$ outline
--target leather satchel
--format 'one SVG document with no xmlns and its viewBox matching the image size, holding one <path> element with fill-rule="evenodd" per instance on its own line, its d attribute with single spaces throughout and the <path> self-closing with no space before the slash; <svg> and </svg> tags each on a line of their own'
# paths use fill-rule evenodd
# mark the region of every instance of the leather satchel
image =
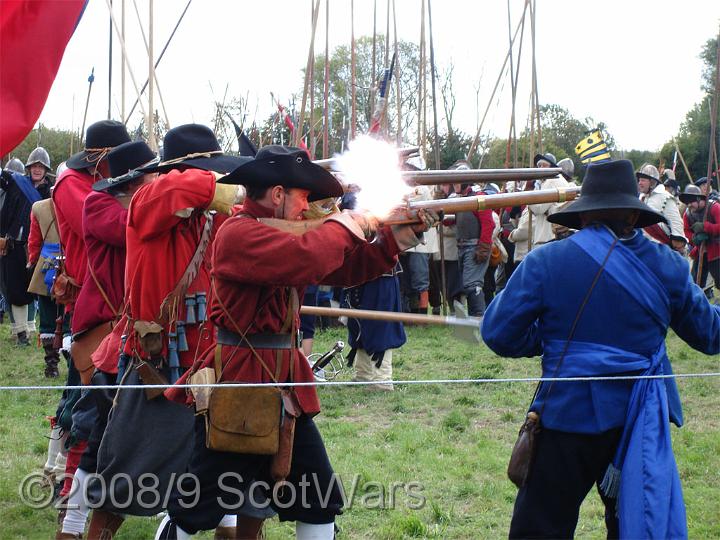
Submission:
<svg viewBox="0 0 720 540">
<path fill-rule="evenodd" d="M 519 488 L 523 487 L 526 483 L 532 464 L 535 453 L 536 436 L 540 431 L 540 417 L 535 411 L 529 411 L 525 421 L 520 429 L 519 434 L 512 451 L 507 471 L 509 479 Z"/>
<path fill-rule="evenodd" d="M 208 448 L 218 451 L 248 454 L 273 455 L 277 453 L 279 444 L 281 409 L 281 392 L 276 387 L 253 387 L 247 388 L 231 387 L 225 388 L 221 386 L 214 388 L 210 395 L 208 411 L 206 415 L 206 444 Z"/>
<path fill-rule="evenodd" d="M 71 277 L 66 273 L 65 273 L 64 267 L 59 269 L 52 286 L 51 292 L 51 296 L 55 302 L 63 305 L 74 304 L 76 301 L 80 291 L 80 285 Z"/>
<path fill-rule="evenodd" d="M 8 236 L 2 236 L 4 237 L 0 237 L 0 256 L 6 256 L 9 250 L 9 247 L 10 241 Z"/>
</svg>

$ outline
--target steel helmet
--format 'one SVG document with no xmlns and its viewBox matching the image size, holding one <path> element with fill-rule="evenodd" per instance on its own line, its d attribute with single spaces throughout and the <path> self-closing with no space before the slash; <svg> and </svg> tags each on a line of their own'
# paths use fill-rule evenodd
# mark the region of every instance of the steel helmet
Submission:
<svg viewBox="0 0 720 540">
<path fill-rule="evenodd" d="M 575 166 L 573 160 L 570 158 L 564 158 L 557 163 L 558 167 L 562 168 L 562 173 L 568 180 L 572 179 L 575 171 Z"/>
<path fill-rule="evenodd" d="M 658 169 L 653 165 L 648 163 L 644 163 L 641 167 L 636 173 L 636 176 L 638 179 L 642 177 L 649 179 L 656 182 L 659 182 L 660 175 Z"/>
<path fill-rule="evenodd" d="M 683 192 L 679 197 L 682 202 L 686 204 L 697 201 L 697 200 L 706 199 L 706 197 L 698 186 L 690 183 L 685 188 Z"/>
<path fill-rule="evenodd" d="M 5 167 L 5 169 L 11 171 L 24 175 L 25 173 L 25 168 L 23 165 L 21 160 L 17 158 L 12 158 Z"/>
<path fill-rule="evenodd" d="M 30 154 L 26 163 L 25 167 L 28 168 L 32 165 L 38 163 L 42 164 L 49 172 L 51 169 L 50 158 L 48 152 L 42 147 L 36 147 Z"/>
</svg>

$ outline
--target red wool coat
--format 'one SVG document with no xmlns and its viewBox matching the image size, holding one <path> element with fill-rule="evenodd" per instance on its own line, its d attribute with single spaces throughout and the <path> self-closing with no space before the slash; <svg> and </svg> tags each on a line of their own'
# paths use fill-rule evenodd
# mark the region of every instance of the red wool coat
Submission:
<svg viewBox="0 0 720 540">
<path fill-rule="evenodd" d="M 65 264 L 66 272 L 81 285 L 84 283 L 87 270 L 87 259 L 83 235 L 82 220 L 82 210 L 85 199 L 92 190 L 92 184 L 99 179 L 91 176 L 88 172 L 68 169 L 59 176 L 52 193 L 57 224 L 66 259 Z"/>
<path fill-rule="evenodd" d="M 707 261 L 711 261 L 720 258 L 720 242 L 717 241 L 720 236 L 720 203 L 713 201 L 708 212 L 708 221 L 704 221 L 705 233 L 709 235 L 709 240 L 706 244 Z M 685 235 L 691 242 L 693 246 L 690 252 L 690 257 L 697 260 L 699 246 L 693 242 L 694 234 L 690 225 L 690 220 L 688 214 L 688 209 L 683 216 L 684 231 Z"/>
<path fill-rule="evenodd" d="M 126 235 L 127 257 L 125 280 L 130 313 L 135 320 L 153 321 L 158 317 L 162 301 L 174 289 L 196 250 L 205 221 L 202 210 L 208 207 L 213 198 L 215 190 L 215 179 L 212 173 L 197 169 L 183 171 L 173 170 L 152 182 L 141 187 L 134 195 L 129 209 Z M 201 338 L 198 325 L 186 325 L 186 334 L 189 351 L 179 353 L 181 367 L 192 366 L 197 351 L 202 352 L 215 341 L 210 338 L 215 333 L 212 325 L 209 321 L 204 324 Z M 210 289 L 209 264 L 212 242 L 205 252 L 205 259 L 187 293 L 205 292 L 210 303 Z M 140 346 L 131 336 L 126 343 L 126 352 L 131 353 L 134 347 L 142 354 Z M 186 320 L 185 305 L 180 305 L 178 316 L 179 320 Z M 222 219 L 216 215 L 213 227 L 218 227 Z"/>
<path fill-rule="evenodd" d="M 124 293 L 125 252 L 125 233 L 128 211 L 114 196 L 104 192 L 91 192 L 86 198 L 83 208 L 82 222 L 88 263 L 113 307 L 108 306 L 89 270 L 75 306 L 72 323 L 73 333 L 83 332 L 115 318 L 114 310 L 121 312 Z"/>
<path fill-rule="evenodd" d="M 377 241 L 370 244 L 352 235 L 340 223 L 328 222 L 301 236 L 286 233 L 260 223 L 251 217 L 240 215 L 227 220 L 219 231 L 215 241 L 212 271 L 217 292 L 235 323 L 230 321 L 217 301 L 213 301 L 209 315 L 216 326 L 236 332 L 236 326 L 249 335 L 259 333 L 279 333 L 287 315 L 288 303 L 288 286 L 297 288 L 301 300 L 304 286 L 315 284 L 347 286 L 364 283 L 392 269 L 396 263 L 399 249 L 389 229 L 382 230 Z M 223 345 L 222 358 L 224 366 L 222 381 L 269 382 L 273 381 L 249 349 Z M 290 350 L 282 350 L 282 369 L 279 380 L 288 381 L 290 361 L 294 363 L 294 381 L 299 382 L 314 382 L 310 366 L 300 350 L 294 349 L 290 360 Z M 313 415 L 321 410 L 315 386 L 295 388 L 303 412 Z M 254 217 L 271 217 L 273 212 L 248 199 L 241 212 Z M 172 388 L 165 392 L 168 398 L 190 404 L 192 400 L 184 388 Z M 276 368 L 276 350 L 257 350 L 269 369 L 274 373 Z M 195 369 L 214 365 L 214 348 L 207 351 L 204 358 L 196 364 Z M 299 329 L 299 312 L 294 315 L 295 327 Z M 177 382 L 186 381 L 189 372 Z"/>
</svg>

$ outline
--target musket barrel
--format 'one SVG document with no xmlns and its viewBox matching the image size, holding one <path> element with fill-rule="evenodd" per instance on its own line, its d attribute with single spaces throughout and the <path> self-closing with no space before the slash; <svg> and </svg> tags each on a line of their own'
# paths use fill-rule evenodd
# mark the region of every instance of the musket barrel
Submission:
<svg viewBox="0 0 720 540">
<path fill-rule="evenodd" d="M 404 181 L 411 185 L 435 185 L 457 183 L 496 182 L 500 183 L 505 182 L 531 180 L 551 178 L 561 174 L 562 169 L 558 168 L 508 168 L 506 169 L 482 169 L 460 170 L 437 170 L 415 171 L 402 171 L 401 174 Z"/>
<path fill-rule="evenodd" d="M 580 187 L 569 187 L 567 188 L 556 188 L 532 191 L 526 191 L 477 196 L 435 200 L 408 202 L 407 207 L 411 217 L 406 220 L 387 220 L 382 223 L 386 225 L 405 224 L 418 222 L 420 220 L 411 218 L 421 209 L 431 209 L 439 212 L 452 213 L 467 211 L 475 211 L 515 206 L 549 203 L 562 203 L 573 200 L 580 194 Z"/>
<path fill-rule="evenodd" d="M 301 315 L 309 315 L 333 317 L 339 317 L 344 316 L 352 318 L 368 320 L 376 320 L 423 324 L 429 324 L 451 326 L 463 326 L 478 327 L 478 320 L 473 318 L 469 319 L 460 319 L 453 317 L 392 312 L 384 311 L 353 309 L 312 306 L 303 305 L 300 309 Z"/>
</svg>

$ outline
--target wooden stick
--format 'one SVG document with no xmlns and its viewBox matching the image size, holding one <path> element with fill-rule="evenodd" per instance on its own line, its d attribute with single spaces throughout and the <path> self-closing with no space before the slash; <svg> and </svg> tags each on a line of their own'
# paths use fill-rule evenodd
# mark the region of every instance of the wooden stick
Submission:
<svg viewBox="0 0 720 540">
<path fill-rule="evenodd" d="M 319 12 L 320 0 L 316 0 L 313 16 L 311 31 L 311 36 L 305 75 L 305 81 L 301 109 L 295 133 L 294 146 L 299 147 L 302 139 L 302 135 L 304 124 L 304 118 L 309 88 L 308 88 L 311 66 L 314 56 L 314 45 L 317 22 Z"/>
<path fill-rule="evenodd" d="M 351 0 L 351 139 L 355 139 L 356 135 L 357 121 L 356 98 L 356 57 L 355 48 L 354 25 L 354 0 Z"/>
<path fill-rule="evenodd" d="M 128 62 L 125 44 L 125 41 L 120 34 L 120 31 L 116 22 L 112 14 L 112 8 L 109 0 L 105 0 L 111 15 L 111 19 L 115 32 L 118 36 L 120 41 L 123 52 L 125 52 L 124 56 L 126 65 L 131 78 L 132 83 L 135 88 L 139 103 L 144 117 L 147 117 L 147 113 L 145 109 L 141 99 L 140 100 L 141 93 L 139 89 L 135 78 L 134 73 Z"/>
<path fill-rule="evenodd" d="M 326 20 L 325 37 L 325 55 L 324 78 L 324 109 L 323 142 L 323 159 L 327 159 L 329 152 L 329 64 L 329 6 L 330 0 L 326 0 L 326 7 L 325 16 Z"/>
<path fill-rule="evenodd" d="M 439 138 L 438 133 L 437 107 L 436 90 L 436 69 L 434 57 L 434 48 L 432 22 L 431 5 L 431 0 L 428 0 L 428 13 L 430 52 L 431 76 L 432 99 L 433 105 L 434 129 L 434 146 L 435 168 L 440 169 Z"/>
<path fill-rule="evenodd" d="M 676 150 L 683 166 L 685 172 L 688 177 L 689 182 L 693 182 L 693 178 L 688 168 L 681 151 L 680 150 L 676 140 L 674 138 L 673 141 Z"/>
<path fill-rule="evenodd" d="M 302 305 L 300 309 L 300 315 L 310 315 L 332 317 L 344 317 L 369 320 L 377 320 L 423 324 L 428 324 L 448 326 L 466 326 L 479 328 L 479 319 L 475 318 L 470 318 L 464 319 L 447 316 L 414 314 L 408 313 L 383 311 L 311 306 Z"/>
<path fill-rule="evenodd" d="M 716 60 L 715 85 L 713 99 L 711 106 L 711 114 L 709 150 L 707 169 L 707 181 L 704 187 L 705 196 L 708 200 L 704 211 L 703 222 L 707 221 L 709 208 L 710 208 L 709 197 L 712 185 L 713 155 L 715 144 L 715 137 L 718 103 L 718 95 L 720 92 L 720 33 L 719 31 L 716 46 Z M 698 251 L 698 269 L 696 279 L 697 284 L 700 285 L 702 278 L 702 272 L 707 242 L 703 241 L 700 245 Z M 716 282 L 715 286 L 720 286 Z"/>
<path fill-rule="evenodd" d="M 371 113 L 375 109 L 374 105 L 375 101 L 376 85 L 377 76 L 376 69 L 377 39 L 377 0 L 373 0 L 373 26 L 372 49 L 371 78 L 370 97 L 370 109 Z"/>
<path fill-rule="evenodd" d="M 425 69 L 426 60 L 425 55 L 425 0 L 421 0 L 421 20 L 420 39 L 419 62 L 419 80 L 418 87 L 419 91 L 418 102 L 418 137 L 417 141 L 418 146 L 422 148 L 424 153 L 425 144 L 423 119 L 426 106 L 425 97 L 426 74 Z"/>
<path fill-rule="evenodd" d="M 401 102 L 400 68 L 400 61 L 398 44 L 397 33 L 396 4 L 394 0 L 392 0 L 393 8 L 393 18 L 394 40 L 394 51 L 396 58 L 395 68 L 396 94 L 397 124 L 397 133 L 396 140 L 398 146 L 402 145 L 402 125 Z"/>
<path fill-rule="evenodd" d="M 121 56 L 121 120 L 125 120 L 126 100 L 125 101 L 126 80 L 125 53 L 123 49 Z M 125 39 L 126 33 L 125 2 L 125 0 L 121 0 L 121 34 L 124 40 Z"/>
<path fill-rule="evenodd" d="M 531 13 L 531 25 L 532 47 L 532 79 L 535 101 L 535 111 L 537 119 L 537 123 L 538 143 L 539 153 L 543 153 L 542 130 L 541 126 L 539 98 L 537 80 L 536 57 L 535 21 L 536 19 L 536 0 L 532 0 L 532 3 L 530 7 Z"/>
<path fill-rule="evenodd" d="M 468 152 L 468 162 L 472 158 L 477 148 L 479 142 L 481 131 L 498 87 L 500 83 L 508 61 L 509 59 L 509 54 L 505 54 L 505 58 L 491 95 L 474 139 L 470 149 Z M 522 22 L 524 21 L 528 5 L 530 0 L 526 0 L 525 6 L 521 20 L 516 28 L 513 38 L 513 42 L 514 42 L 520 29 Z"/>
<path fill-rule="evenodd" d="M 309 124 L 309 139 L 307 147 L 310 152 L 311 159 L 314 159 L 315 155 L 315 128 L 314 117 L 315 101 L 314 97 L 315 79 L 315 74 L 314 70 L 315 64 L 315 60 L 314 49 L 313 52 L 313 60 L 311 64 L 310 75 L 309 99 L 310 101 Z M 313 10 L 313 0 L 310 0 L 311 12 L 311 25 L 314 13 Z"/>
</svg>

